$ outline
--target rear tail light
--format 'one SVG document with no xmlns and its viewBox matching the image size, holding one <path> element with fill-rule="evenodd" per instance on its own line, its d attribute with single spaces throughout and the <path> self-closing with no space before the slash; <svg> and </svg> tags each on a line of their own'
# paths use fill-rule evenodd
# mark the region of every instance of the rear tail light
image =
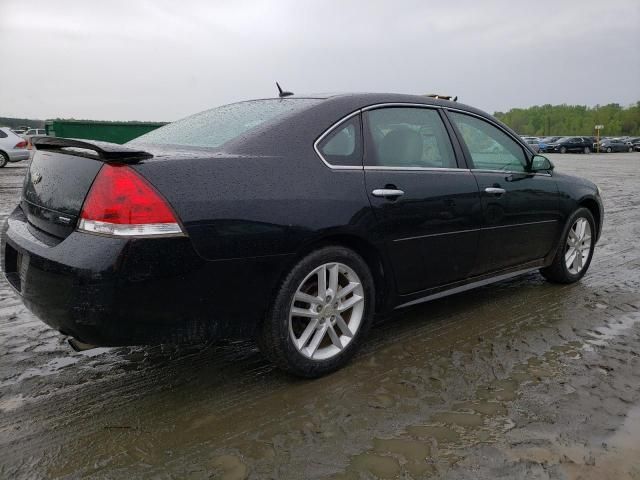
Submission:
<svg viewBox="0 0 640 480">
<path fill-rule="evenodd" d="M 184 234 L 176 217 L 167 201 L 141 176 L 128 166 L 104 164 L 93 183 L 86 198 L 80 215 L 79 230 L 89 232 L 117 236 L 167 236 Z"/>
<path fill-rule="evenodd" d="M 25 148 L 27 147 L 28 143 L 26 140 L 22 140 L 16 144 L 14 148 L 20 149 Z"/>
</svg>

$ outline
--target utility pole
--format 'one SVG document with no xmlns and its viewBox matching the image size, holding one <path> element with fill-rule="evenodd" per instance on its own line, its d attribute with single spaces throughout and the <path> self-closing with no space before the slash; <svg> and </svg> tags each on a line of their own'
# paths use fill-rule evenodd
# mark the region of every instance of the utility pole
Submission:
<svg viewBox="0 0 640 480">
<path fill-rule="evenodd" d="M 604 125 L 599 124 L 594 126 L 597 133 L 597 137 L 596 148 L 597 153 L 601 152 L 600 151 L 600 132 L 604 127 Z"/>
</svg>

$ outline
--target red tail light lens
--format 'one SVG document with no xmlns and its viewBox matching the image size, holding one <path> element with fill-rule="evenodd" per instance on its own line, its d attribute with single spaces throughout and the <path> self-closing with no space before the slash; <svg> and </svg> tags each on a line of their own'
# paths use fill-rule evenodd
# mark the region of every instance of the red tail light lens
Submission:
<svg viewBox="0 0 640 480">
<path fill-rule="evenodd" d="M 26 140 L 24 140 L 17 143 L 14 148 L 20 149 L 25 148 L 27 147 L 28 143 Z"/>
<path fill-rule="evenodd" d="M 182 230 L 174 213 L 169 205 L 153 187 L 141 176 L 129 167 L 122 165 L 115 165 L 105 164 L 101 169 L 86 198 L 80 215 L 79 230 L 96 233 L 118 236 L 146 236 L 169 235 L 183 235 Z"/>
</svg>

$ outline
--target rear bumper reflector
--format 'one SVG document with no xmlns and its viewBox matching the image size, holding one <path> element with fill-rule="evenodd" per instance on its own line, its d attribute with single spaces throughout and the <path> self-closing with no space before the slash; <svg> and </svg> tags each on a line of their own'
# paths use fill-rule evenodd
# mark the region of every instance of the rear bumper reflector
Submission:
<svg viewBox="0 0 640 480">
<path fill-rule="evenodd" d="M 118 224 L 93 220 L 89 220 L 81 218 L 78 225 L 78 230 L 86 232 L 106 235 L 127 237 L 160 236 L 183 236 L 184 234 L 178 223 L 159 223 L 137 224 Z"/>
</svg>

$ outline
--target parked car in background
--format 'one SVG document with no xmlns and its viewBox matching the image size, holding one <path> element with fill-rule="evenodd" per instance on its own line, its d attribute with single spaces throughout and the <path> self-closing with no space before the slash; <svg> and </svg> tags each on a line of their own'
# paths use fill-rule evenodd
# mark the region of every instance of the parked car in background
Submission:
<svg viewBox="0 0 640 480">
<path fill-rule="evenodd" d="M 243 337 L 255 338 L 265 355 L 281 367 L 299 376 L 317 377 L 343 366 L 363 343 L 375 315 L 446 296 L 538 269 L 550 282 L 575 283 L 587 272 L 602 226 L 603 210 L 597 185 L 556 171 L 549 159 L 535 154 L 517 134 L 488 114 L 460 103 L 418 96 L 390 94 L 347 94 L 343 95 L 262 99 L 218 107 L 154 130 L 125 145 L 47 137 L 35 139 L 37 149 L 25 179 L 21 203 L 11 213 L 2 231 L 2 271 L 28 308 L 54 328 L 86 344 L 111 346 Z"/>
<path fill-rule="evenodd" d="M 625 143 L 633 148 L 635 145 L 640 143 L 640 137 L 629 137 L 625 139 Z"/>
<path fill-rule="evenodd" d="M 558 139 L 558 140 L 547 145 L 546 152 L 567 153 L 591 153 L 593 146 L 593 141 L 588 137 L 579 137 L 565 137 Z"/>
<path fill-rule="evenodd" d="M 628 144 L 623 140 L 612 138 L 614 139 L 605 139 L 600 142 L 599 147 L 600 152 L 612 153 L 613 152 L 632 152 L 634 148 L 633 146 Z"/>
<path fill-rule="evenodd" d="M 46 133 L 45 129 L 29 129 L 22 135 L 29 136 L 42 136 L 46 135 Z"/>
<path fill-rule="evenodd" d="M 46 130 L 44 129 L 28 129 L 22 136 L 28 142 L 28 146 L 27 148 L 31 149 L 32 147 L 32 137 L 39 136 L 46 136 Z"/>
<path fill-rule="evenodd" d="M 30 153 L 27 149 L 28 141 L 16 134 L 8 127 L 0 127 L 0 168 L 5 166 L 9 162 L 16 162 L 29 159 Z"/>
<path fill-rule="evenodd" d="M 523 138 L 530 146 L 534 152 L 539 153 L 540 151 L 540 147 L 539 140 L 535 137 L 523 137 Z"/>
<path fill-rule="evenodd" d="M 540 153 L 544 153 L 548 151 L 548 145 L 555 142 L 561 138 L 563 138 L 559 136 L 551 136 L 547 137 L 544 137 L 539 140 L 539 143 Z"/>
</svg>

